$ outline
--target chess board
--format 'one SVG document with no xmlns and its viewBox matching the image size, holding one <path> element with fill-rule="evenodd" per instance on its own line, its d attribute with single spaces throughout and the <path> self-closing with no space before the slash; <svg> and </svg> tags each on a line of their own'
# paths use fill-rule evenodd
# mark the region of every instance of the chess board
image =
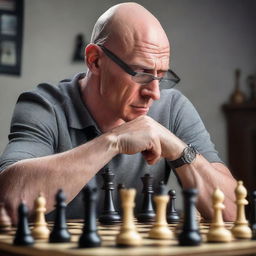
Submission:
<svg viewBox="0 0 256 256">
<path fill-rule="evenodd" d="M 99 233 L 102 239 L 102 246 L 98 248 L 81 249 L 77 247 L 77 242 L 82 231 L 83 222 L 79 220 L 75 221 L 69 221 L 68 224 L 69 230 L 72 235 L 72 240 L 70 243 L 58 244 L 51 244 L 44 240 L 37 240 L 33 246 L 28 247 L 12 245 L 15 230 L 13 230 L 8 234 L 0 234 L 0 255 L 26 255 L 39 256 L 43 255 L 52 256 L 76 256 L 80 255 L 91 256 L 156 256 L 161 255 L 165 256 L 186 255 L 219 255 L 223 256 L 232 255 L 245 255 L 256 254 L 256 241 L 248 240 L 235 240 L 229 243 L 206 243 L 206 237 L 209 227 L 209 223 L 200 223 L 200 229 L 204 242 L 199 246 L 188 246 L 182 247 L 178 245 L 178 242 L 175 238 L 170 240 L 155 240 L 147 238 L 151 225 L 136 223 L 137 230 L 143 238 L 143 245 L 138 247 L 119 248 L 115 244 L 115 238 L 119 231 L 120 225 L 110 226 L 106 226 L 98 225 Z M 173 224 L 169 224 L 170 228 L 175 232 L 177 232 L 177 225 Z M 227 227 L 231 229 L 232 223 L 226 223 Z"/>
</svg>

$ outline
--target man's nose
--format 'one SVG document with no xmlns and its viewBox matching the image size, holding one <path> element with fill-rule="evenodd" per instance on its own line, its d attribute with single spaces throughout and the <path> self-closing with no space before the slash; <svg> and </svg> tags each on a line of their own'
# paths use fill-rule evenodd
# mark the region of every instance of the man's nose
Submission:
<svg viewBox="0 0 256 256">
<path fill-rule="evenodd" d="M 160 95 L 159 82 L 158 80 L 152 80 L 152 81 L 143 86 L 143 88 L 141 92 L 143 96 L 147 96 L 153 99 L 154 100 L 158 100 L 160 99 Z"/>
</svg>

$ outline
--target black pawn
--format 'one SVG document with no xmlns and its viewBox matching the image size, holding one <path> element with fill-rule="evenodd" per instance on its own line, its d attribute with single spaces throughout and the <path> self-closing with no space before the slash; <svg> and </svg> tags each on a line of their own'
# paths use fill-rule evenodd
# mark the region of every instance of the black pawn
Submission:
<svg viewBox="0 0 256 256">
<path fill-rule="evenodd" d="M 170 198 L 169 203 L 169 211 L 167 215 L 167 222 L 170 224 L 179 222 L 180 218 L 179 215 L 176 210 L 175 205 L 176 198 L 176 194 L 175 190 L 171 189 L 168 193 Z"/>
<path fill-rule="evenodd" d="M 197 197 L 198 191 L 197 193 L 197 189 L 188 189 L 183 191 L 184 203 L 184 221 L 183 225 L 182 230 L 178 237 L 179 243 L 179 245 L 184 246 L 195 246 L 200 245 L 202 240 L 200 234 L 196 217 L 196 210 L 195 205 Z"/>
<path fill-rule="evenodd" d="M 256 191 L 255 189 L 252 193 L 251 207 L 251 222 L 252 236 L 252 240 L 256 240 Z"/>
<path fill-rule="evenodd" d="M 115 209 L 113 201 L 113 197 L 112 193 L 114 189 L 114 185 L 113 181 L 115 176 L 113 172 L 108 169 L 110 168 L 105 168 L 105 170 L 102 175 L 104 183 L 102 187 L 103 190 L 105 190 L 105 197 L 104 201 L 102 214 L 100 215 L 99 220 L 100 223 L 106 225 L 110 225 L 118 223 L 121 221 L 121 218 L 117 211 Z"/>
<path fill-rule="evenodd" d="M 82 248 L 86 248 L 99 247 L 101 244 L 101 239 L 97 231 L 96 218 L 96 208 L 97 192 L 97 188 L 90 188 L 86 186 L 83 191 L 84 198 L 85 214 L 83 232 L 79 240 L 79 247 Z"/>
<path fill-rule="evenodd" d="M 57 193 L 56 196 L 56 206 L 55 204 L 56 209 L 56 213 L 55 217 L 54 226 L 52 232 L 50 233 L 49 240 L 50 243 L 62 243 L 69 242 L 71 238 L 71 236 L 67 228 L 66 219 L 66 206 L 65 202 L 66 198 L 61 188 Z"/>
<path fill-rule="evenodd" d="M 31 234 L 28 223 L 28 210 L 26 205 L 23 202 L 19 204 L 18 211 L 18 225 L 13 243 L 15 245 L 29 246 L 34 244 L 34 240 Z"/>
<path fill-rule="evenodd" d="M 154 194 L 153 187 L 153 177 L 149 174 L 145 174 L 143 178 L 142 176 L 141 178 L 143 185 L 142 193 L 144 194 L 141 211 L 137 216 L 137 218 L 138 222 L 145 223 L 151 222 L 155 221 L 155 212 L 153 207 L 152 198 L 153 192 Z"/>
</svg>

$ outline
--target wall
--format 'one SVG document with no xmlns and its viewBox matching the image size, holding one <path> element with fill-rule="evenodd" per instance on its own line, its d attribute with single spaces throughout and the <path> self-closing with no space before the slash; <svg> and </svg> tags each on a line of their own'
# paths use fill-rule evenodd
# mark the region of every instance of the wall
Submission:
<svg viewBox="0 0 256 256">
<path fill-rule="evenodd" d="M 234 69 L 241 68 L 243 89 L 245 89 L 245 78 L 250 74 L 256 71 L 256 51 L 255 24 L 256 2 L 252 0 L 226 0 L 222 1 L 212 0 L 146 0 L 137 2 L 142 4 L 158 17 L 167 33 L 172 45 L 172 67 L 180 76 L 182 80 L 179 87 L 191 100 L 197 108 L 217 147 L 222 158 L 226 161 L 226 145 L 225 122 L 220 106 L 227 100 L 233 88 L 234 82 Z M 22 91 L 32 89 L 40 82 L 44 81 L 54 83 L 85 69 L 83 64 L 75 64 L 71 62 L 74 45 L 74 38 L 79 33 L 84 33 L 88 39 L 94 23 L 99 15 L 109 7 L 121 1 L 107 0 L 103 1 L 97 0 L 92 1 L 78 0 L 25 0 L 22 74 L 19 78 L 0 74 L 0 153 L 4 148 L 6 143 L 12 111 L 18 96 Z"/>
</svg>

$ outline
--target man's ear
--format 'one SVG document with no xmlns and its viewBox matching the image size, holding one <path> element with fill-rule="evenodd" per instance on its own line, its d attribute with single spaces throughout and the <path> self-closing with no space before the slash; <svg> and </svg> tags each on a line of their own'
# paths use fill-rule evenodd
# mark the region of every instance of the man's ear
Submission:
<svg viewBox="0 0 256 256">
<path fill-rule="evenodd" d="M 89 44 L 85 49 L 85 59 L 87 66 L 91 72 L 95 74 L 99 74 L 99 60 L 100 54 L 99 56 L 99 51 L 98 47 L 94 44 Z"/>
</svg>

